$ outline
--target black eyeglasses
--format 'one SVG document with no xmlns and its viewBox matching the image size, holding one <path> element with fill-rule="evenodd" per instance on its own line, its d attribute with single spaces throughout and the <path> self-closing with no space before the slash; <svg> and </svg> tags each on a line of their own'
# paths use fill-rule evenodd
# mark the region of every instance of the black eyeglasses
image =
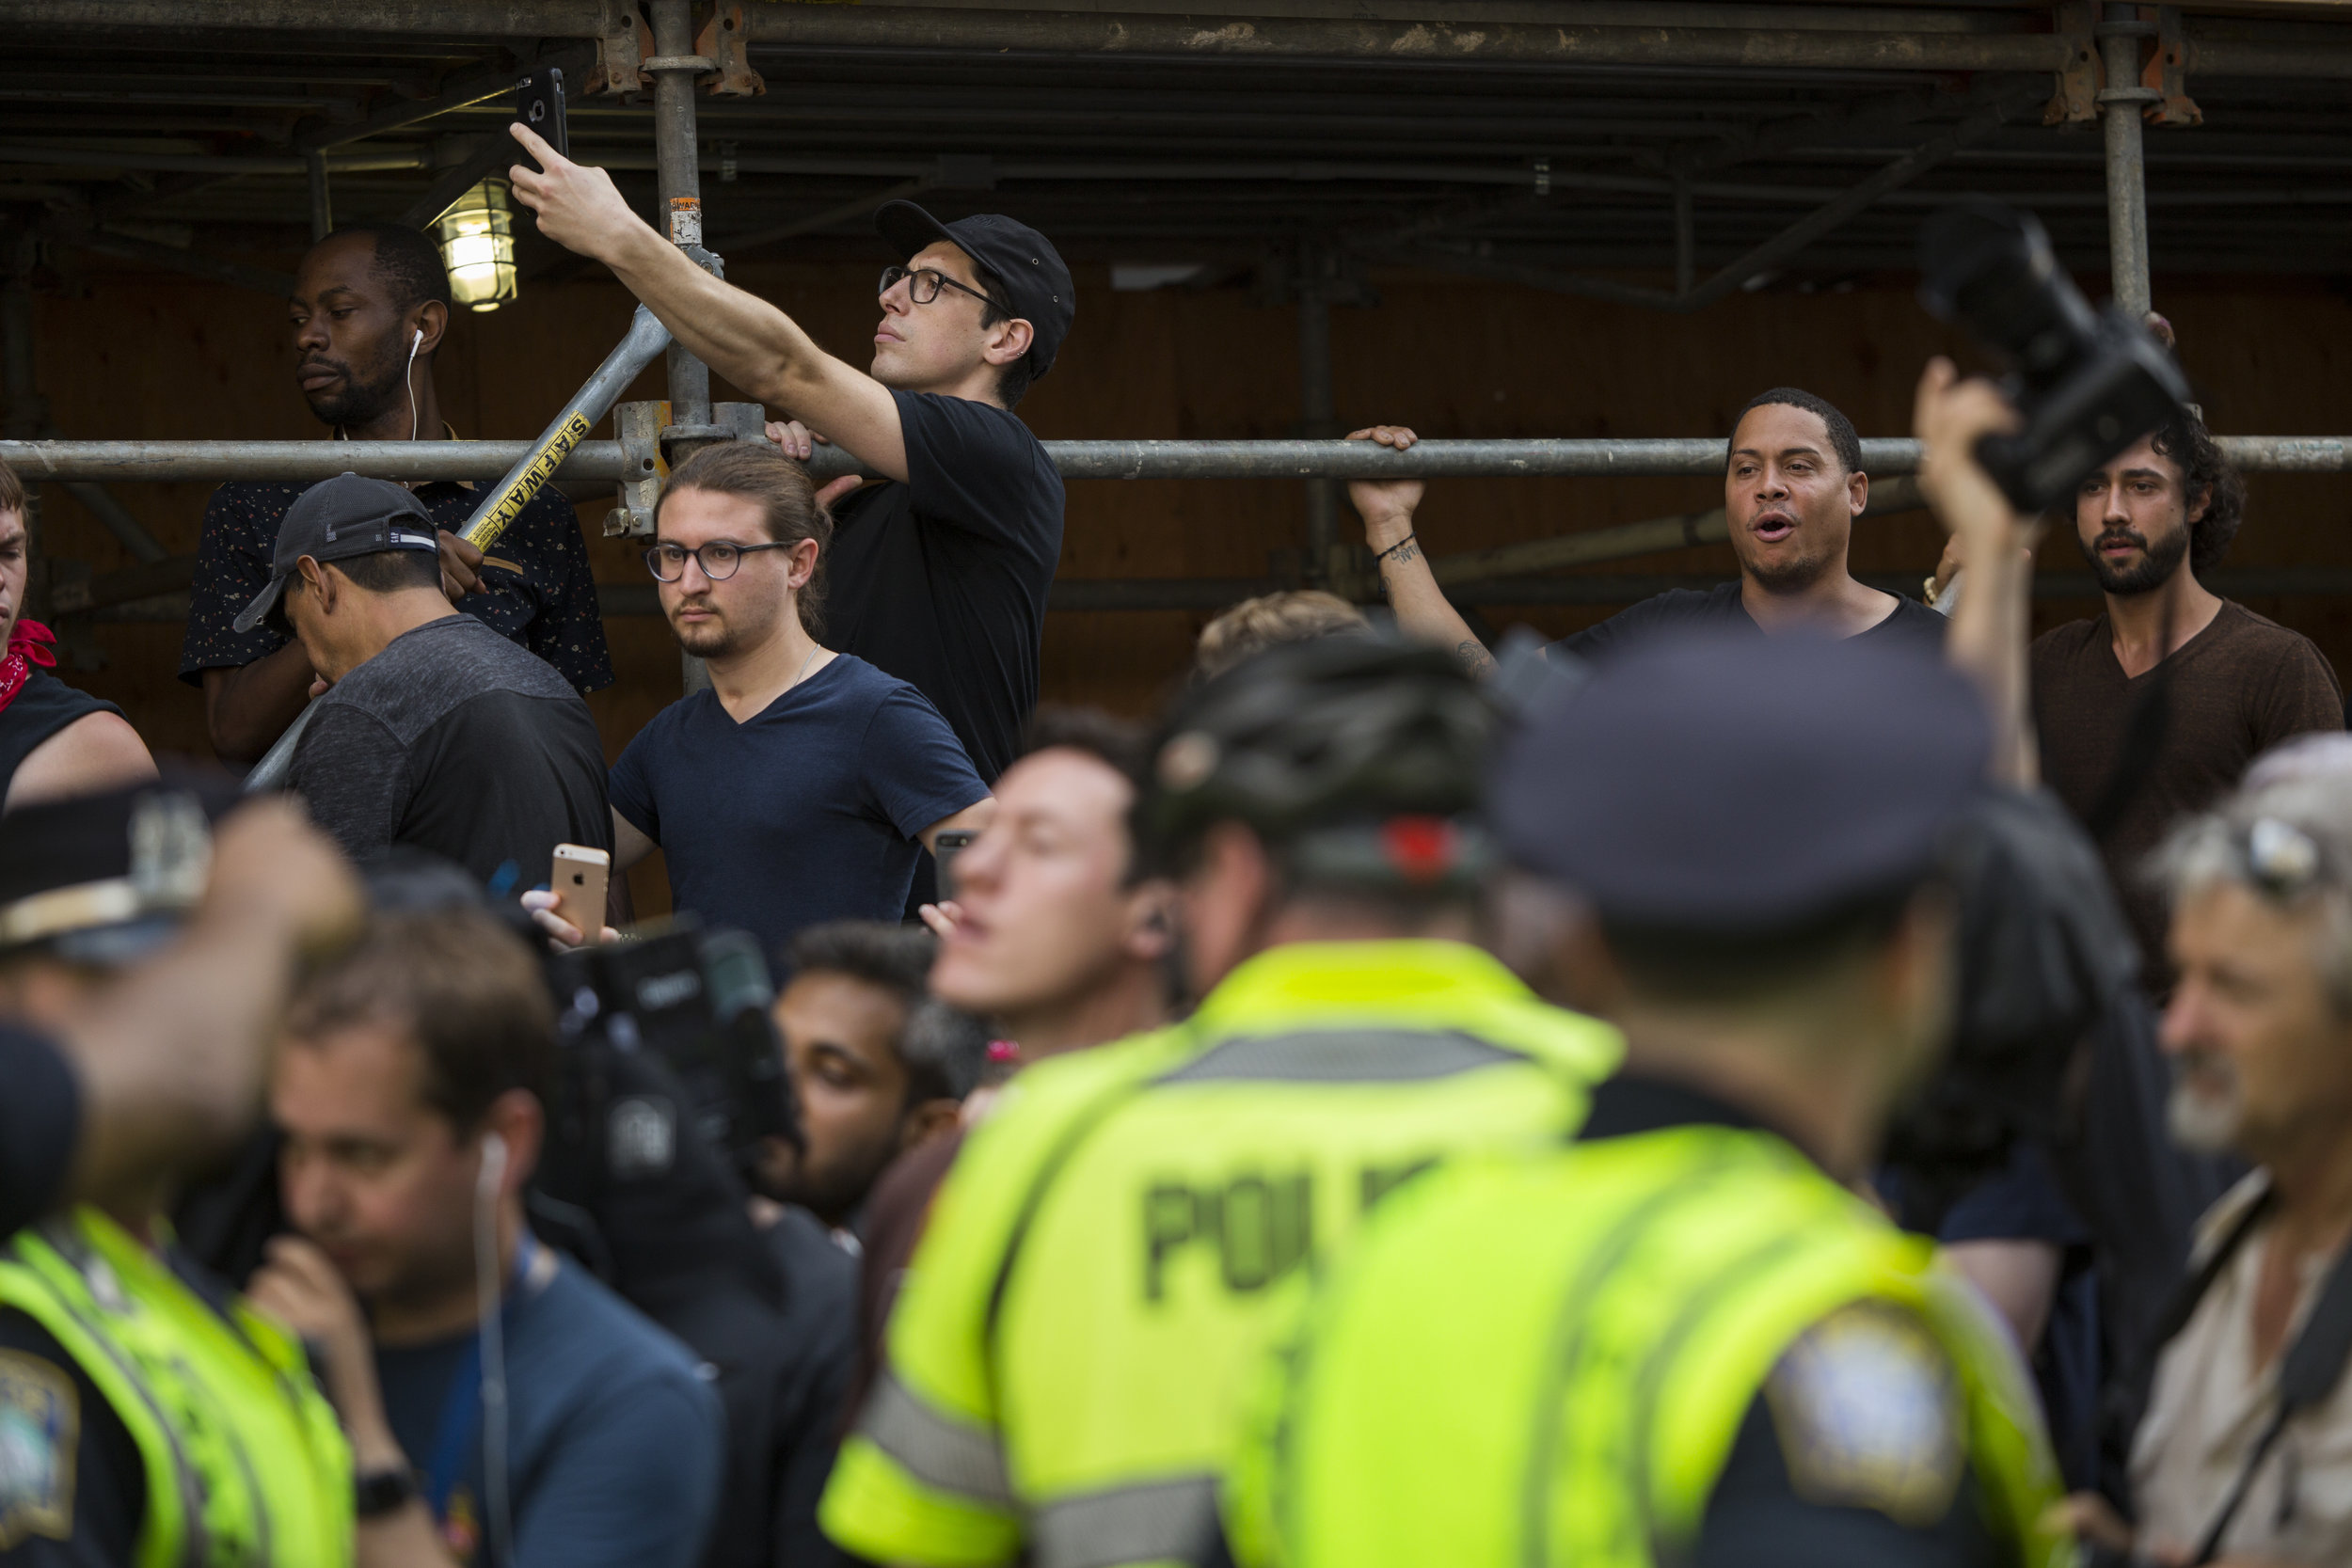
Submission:
<svg viewBox="0 0 2352 1568">
<path fill-rule="evenodd" d="M 986 293 L 956 281 L 935 268 L 911 269 L 901 265 L 884 267 L 881 275 L 878 294 L 885 293 L 902 280 L 909 280 L 910 297 L 914 304 L 926 305 L 936 301 L 943 288 L 953 289 L 978 299 L 985 305 L 993 305 Z"/>
<path fill-rule="evenodd" d="M 644 551 L 644 560 L 651 574 L 662 583 L 681 580 L 687 560 L 691 555 L 707 578 L 713 581 L 726 580 L 738 572 L 742 555 L 758 551 L 791 548 L 798 541 L 741 545 L 726 541 L 712 541 L 690 551 L 673 543 L 661 543 Z"/>
</svg>

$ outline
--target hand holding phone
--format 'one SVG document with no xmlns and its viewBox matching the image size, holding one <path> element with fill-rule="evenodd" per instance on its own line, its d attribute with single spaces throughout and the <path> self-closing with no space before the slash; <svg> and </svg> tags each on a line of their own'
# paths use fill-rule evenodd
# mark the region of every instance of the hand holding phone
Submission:
<svg viewBox="0 0 2352 1568">
<path fill-rule="evenodd" d="M 570 844 L 559 844 L 553 850 L 549 885 L 557 899 L 553 912 L 582 934 L 584 940 L 593 942 L 605 926 L 611 858 L 606 850 Z"/>
<path fill-rule="evenodd" d="M 563 157 L 569 157 L 564 74 L 560 68 L 549 67 L 535 71 L 517 85 L 515 118 L 517 122 L 527 125 Z M 534 169 L 539 167 L 527 152 L 522 155 Z"/>
</svg>

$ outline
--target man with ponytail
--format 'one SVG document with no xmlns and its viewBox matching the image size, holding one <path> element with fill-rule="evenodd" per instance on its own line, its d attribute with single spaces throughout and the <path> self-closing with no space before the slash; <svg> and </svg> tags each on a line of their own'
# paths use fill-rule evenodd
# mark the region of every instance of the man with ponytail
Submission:
<svg viewBox="0 0 2352 1568">
<path fill-rule="evenodd" d="M 705 660 L 712 686 L 663 709 L 630 742 L 609 776 L 616 870 L 661 848 L 675 908 L 754 933 L 772 955 L 804 927 L 840 918 L 898 919 L 905 907 L 918 855 L 941 832 L 977 830 L 993 803 L 948 723 L 916 689 L 855 657 L 822 646 L 824 572 L 833 526 L 803 468 L 762 442 L 710 447 L 674 470 L 656 511 L 656 542 L 646 554 L 664 614 L 683 651 Z M 577 942 L 582 934 L 546 912 L 540 919 L 559 939 Z"/>
</svg>

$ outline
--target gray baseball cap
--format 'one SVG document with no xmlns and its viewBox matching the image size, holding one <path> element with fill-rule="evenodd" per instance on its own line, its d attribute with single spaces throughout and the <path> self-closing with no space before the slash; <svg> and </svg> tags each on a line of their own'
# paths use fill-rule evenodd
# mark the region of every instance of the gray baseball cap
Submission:
<svg viewBox="0 0 2352 1568">
<path fill-rule="evenodd" d="M 238 615 L 232 625 L 238 632 L 250 631 L 276 609 L 299 560 L 306 555 L 323 563 L 389 551 L 408 549 L 438 552 L 436 519 L 411 492 L 398 484 L 345 472 L 305 490 L 285 512 L 276 545 L 270 581 Z"/>
</svg>

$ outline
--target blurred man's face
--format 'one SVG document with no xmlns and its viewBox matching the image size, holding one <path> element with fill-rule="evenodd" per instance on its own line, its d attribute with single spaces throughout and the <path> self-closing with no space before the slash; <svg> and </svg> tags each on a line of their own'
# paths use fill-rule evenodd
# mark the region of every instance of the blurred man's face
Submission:
<svg viewBox="0 0 2352 1568">
<path fill-rule="evenodd" d="M 713 581 L 691 552 L 707 544 L 759 545 L 771 542 L 764 511 L 756 500 L 689 486 L 673 490 L 664 499 L 660 515 L 658 545 L 674 545 L 687 553 L 678 581 L 657 583 L 661 607 L 682 650 L 702 658 L 723 658 L 765 645 L 779 630 L 786 617 L 797 616 L 793 577 L 805 580 L 793 550 L 758 550 L 739 556 L 733 575 Z M 805 552 L 813 567 L 814 546 Z"/>
<path fill-rule="evenodd" d="M 424 1055 L 404 1028 L 373 1022 L 287 1043 L 278 1060 L 272 1089 L 272 1115 L 285 1132 L 280 1179 L 285 1206 L 294 1227 L 326 1253 L 363 1302 L 434 1304 L 473 1282 L 473 1197 L 483 1152 L 479 1136 L 465 1137 L 421 1097 Z"/>
<path fill-rule="evenodd" d="M 0 645 L 11 632 L 22 612 L 28 573 L 29 537 L 23 511 L 0 512 Z"/>
<path fill-rule="evenodd" d="M 899 280 L 879 297 L 882 313 L 875 331 L 870 374 L 887 388 L 919 391 L 958 384 L 982 362 L 985 341 L 983 300 L 954 287 L 942 287 L 937 298 L 927 304 L 913 303 L 910 278 Z M 953 244 L 939 242 L 927 247 L 907 263 L 910 271 L 933 270 L 973 291 L 981 288 L 977 267 L 970 256 Z"/>
<path fill-rule="evenodd" d="M 953 862 L 960 918 L 943 943 L 930 978 L 933 994 L 956 1006 L 986 1016 L 1013 1018 L 1057 1006 L 1099 986 L 1137 957 L 1137 941 L 1163 894 L 1155 885 L 1126 886 L 1132 852 L 1128 823 L 1133 789 L 1118 770 L 1088 752 L 1053 747 L 1022 758 L 1001 776 L 995 789 L 998 810 L 987 828 Z"/>
<path fill-rule="evenodd" d="M 1724 486 L 1731 542 L 1744 574 L 1773 593 L 1801 590 L 1844 565 L 1853 520 L 1867 501 L 1867 479 L 1843 469 L 1824 420 L 1812 411 L 1787 404 L 1763 404 L 1747 412 L 1733 434 Z"/>
<path fill-rule="evenodd" d="M 806 1143 L 804 1150 L 772 1139 L 765 1152 L 761 1182 L 769 1196 L 806 1208 L 829 1225 L 841 1226 L 852 1218 L 877 1179 L 901 1149 L 909 1120 L 908 1078 L 898 1050 L 908 1011 L 895 993 L 848 974 L 818 971 L 800 974 L 778 995 L 772 1014 L 784 1039 L 787 1069 L 800 1106 Z"/>
<path fill-rule="evenodd" d="M 2315 959 L 2324 919 L 2319 911 L 2283 908 L 2240 884 L 2221 881 L 2189 895 L 2175 908 L 2169 945 L 2179 977 L 2162 1023 L 2161 1043 L 2175 1071 L 2169 1117 L 2175 1139 L 2200 1151 L 2234 1151 L 2258 1164 L 2296 1155 L 2338 1136 L 2352 1120 L 2352 1023 L 2336 1010 Z"/>
<path fill-rule="evenodd" d="M 296 354 L 296 382 L 315 416 L 324 422 L 343 426 L 364 426 L 406 404 L 410 325 L 389 283 L 376 275 L 374 240 L 360 233 L 326 241 L 314 247 L 302 261 L 288 307 Z"/>
<path fill-rule="evenodd" d="M 2145 437 L 2082 483 L 2075 508 L 2078 543 L 2106 594 L 2130 595 L 2153 592 L 2170 578 L 2188 556 L 2190 542 L 2188 499 L 2182 471 L 2176 464 L 2154 451 L 2152 437 Z"/>
</svg>

